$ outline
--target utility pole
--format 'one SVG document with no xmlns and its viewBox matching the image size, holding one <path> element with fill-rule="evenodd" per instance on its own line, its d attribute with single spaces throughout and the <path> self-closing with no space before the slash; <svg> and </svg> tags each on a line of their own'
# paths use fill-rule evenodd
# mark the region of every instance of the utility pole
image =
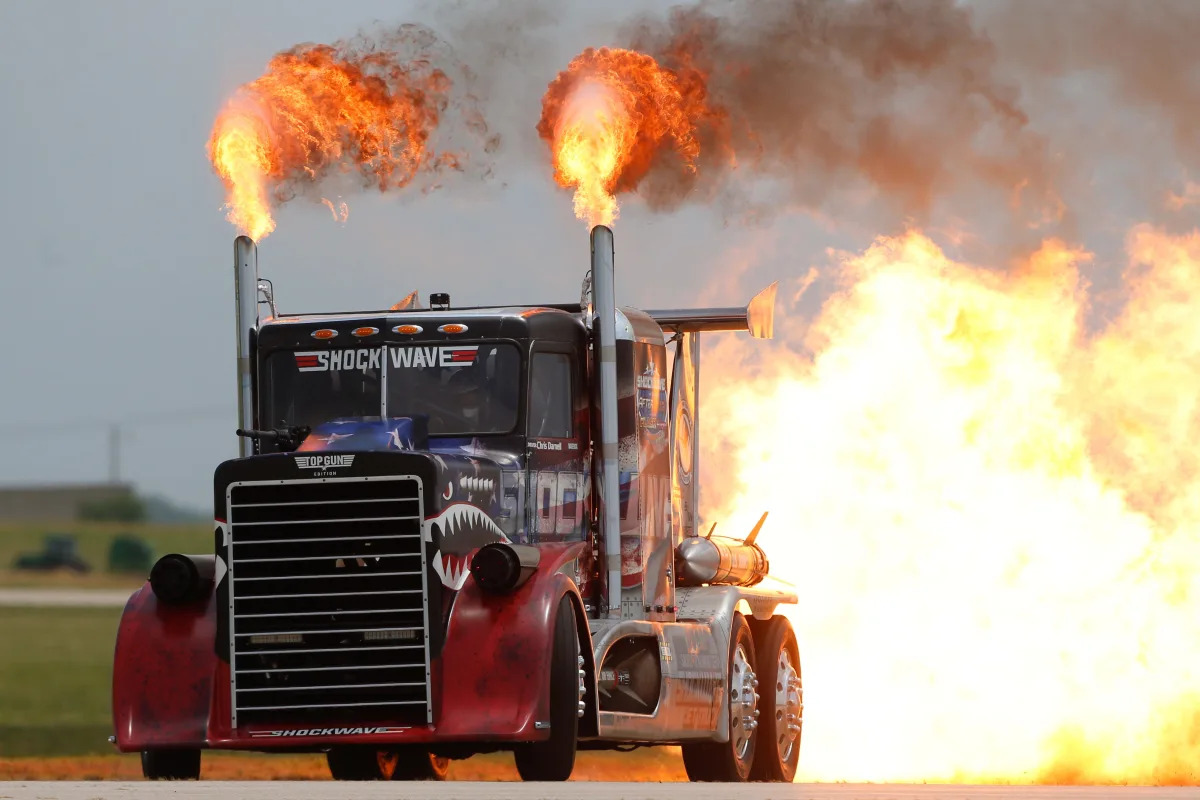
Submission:
<svg viewBox="0 0 1200 800">
<path fill-rule="evenodd" d="M 118 484 L 120 481 L 120 459 L 121 431 L 119 423 L 114 423 L 110 425 L 109 436 L 109 463 L 108 480 L 110 484 Z"/>
</svg>

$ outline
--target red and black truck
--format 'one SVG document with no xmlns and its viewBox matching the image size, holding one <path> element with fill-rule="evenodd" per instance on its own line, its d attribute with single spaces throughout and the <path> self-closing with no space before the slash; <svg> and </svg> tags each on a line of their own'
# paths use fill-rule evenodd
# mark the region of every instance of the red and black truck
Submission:
<svg viewBox="0 0 1200 800">
<path fill-rule="evenodd" d="M 432 294 L 425 309 L 409 298 L 384 311 L 284 315 L 276 310 L 273 286 L 258 276 L 256 245 L 246 236 L 235 241 L 236 309 L 240 455 L 214 470 L 214 546 L 208 554 L 163 556 L 124 609 L 116 643 L 113 694 L 114 742 L 122 752 L 140 752 L 147 778 L 198 778 L 203 749 L 324 752 L 334 779 L 442 779 L 450 760 L 507 749 L 525 780 L 564 780 L 571 774 L 577 750 L 677 744 L 693 781 L 791 781 L 797 767 L 803 707 L 799 651 L 792 628 L 776 607 L 798 599 L 790 586 L 772 578 L 755 529 L 742 540 L 706 536 L 697 528 L 699 335 L 734 330 L 771 337 L 775 287 L 768 287 L 746 307 L 644 311 L 616 306 L 612 232 L 600 225 L 591 232 L 591 262 L 580 303 L 456 308 L 445 294 Z"/>
</svg>

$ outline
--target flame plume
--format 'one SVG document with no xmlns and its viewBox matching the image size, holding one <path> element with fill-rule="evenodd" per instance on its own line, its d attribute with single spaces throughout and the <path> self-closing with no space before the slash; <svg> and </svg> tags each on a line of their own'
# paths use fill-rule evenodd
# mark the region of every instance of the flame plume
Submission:
<svg viewBox="0 0 1200 800">
<path fill-rule="evenodd" d="M 706 505 L 723 527 L 747 530 L 764 508 L 772 515 L 759 540 L 771 557 L 772 573 L 797 584 L 801 604 L 785 610 L 796 624 L 805 662 L 805 743 L 800 766 L 805 778 L 822 780 L 1178 784 L 1200 780 L 1200 622 L 1194 603 L 1200 592 L 1200 458 L 1195 449 L 1200 391 L 1195 365 L 1200 355 L 1200 233 L 1176 236 L 1141 225 L 1129 235 L 1128 303 L 1102 331 L 1088 330 L 1088 252 L 1050 240 L 1017 270 L 1002 272 L 954 262 L 920 232 L 879 240 L 863 253 L 837 256 L 841 286 L 810 323 L 785 317 L 779 350 L 767 362 L 734 338 L 715 340 L 705 359 L 723 371 L 704 399 L 707 427 L 705 464 L 720 464 L 718 480 L 705 479 Z"/>
<path fill-rule="evenodd" d="M 242 87 L 215 121 L 208 146 L 208 157 L 228 188 L 228 220 L 258 241 L 275 229 L 271 202 L 282 200 L 336 172 L 357 173 L 364 183 L 383 191 L 408 185 L 422 169 L 457 165 L 459 156 L 431 153 L 428 142 L 446 104 L 451 81 L 442 70 L 431 67 L 426 57 L 401 55 L 412 40 L 412 31 L 404 29 L 396 36 L 380 42 L 359 42 L 337 45 L 302 45 L 274 56 L 263 75 Z"/>
<path fill-rule="evenodd" d="M 647 173 L 659 163 L 672 161 L 682 170 L 693 172 L 701 149 L 696 134 L 698 123 L 719 113 L 706 106 L 703 76 L 693 70 L 674 71 L 663 68 L 650 56 L 630 50 L 601 48 L 584 50 L 551 82 L 543 98 L 542 115 L 536 129 L 552 150 L 555 180 L 563 187 L 575 189 L 574 202 L 576 216 L 591 225 L 612 223 L 618 215 L 617 192 L 633 190 Z"/>
</svg>

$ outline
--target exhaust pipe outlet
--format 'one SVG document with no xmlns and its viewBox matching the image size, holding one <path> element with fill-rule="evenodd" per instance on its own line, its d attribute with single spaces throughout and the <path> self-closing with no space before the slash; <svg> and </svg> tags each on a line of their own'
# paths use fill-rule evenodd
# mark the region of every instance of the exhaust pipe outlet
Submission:
<svg viewBox="0 0 1200 800">
<path fill-rule="evenodd" d="M 502 594 L 511 592 L 523 585 L 534 573 L 540 561 L 540 551 L 537 547 L 496 542 L 486 545 L 478 550 L 472 559 L 470 566 L 470 572 L 483 591 L 490 594 Z"/>
<path fill-rule="evenodd" d="M 620 618 L 621 612 L 621 544 L 620 539 L 617 404 L 615 267 L 613 235 L 609 227 L 598 225 L 591 230 L 591 267 L 593 291 L 595 300 L 595 359 L 600 385 L 599 475 L 600 531 L 603 540 L 607 575 L 608 616 Z"/>
<path fill-rule="evenodd" d="M 235 238 L 234 246 L 235 292 L 235 321 L 237 341 L 238 421 L 238 429 L 254 430 L 258 427 L 255 423 L 252 368 L 253 338 L 259 325 L 258 308 L 258 289 L 259 281 L 256 245 L 250 237 L 242 235 Z M 254 455 L 255 443 L 253 439 L 239 437 L 240 456 L 245 457 Z"/>
<path fill-rule="evenodd" d="M 185 555 L 172 553 L 164 556 L 155 563 L 150 573 L 150 583 L 152 590 L 159 601 L 167 605 L 184 605 L 199 601 L 211 592 L 215 575 L 215 555 Z"/>
</svg>

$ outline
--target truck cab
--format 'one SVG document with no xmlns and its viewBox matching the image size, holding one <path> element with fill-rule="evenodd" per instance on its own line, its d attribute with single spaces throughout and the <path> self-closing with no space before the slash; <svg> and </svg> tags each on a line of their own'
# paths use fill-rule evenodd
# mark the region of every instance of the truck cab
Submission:
<svg viewBox="0 0 1200 800">
<path fill-rule="evenodd" d="M 445 778 L 448 760 L 494 750 L 512 750 L 523 779 L 562 780 L 570 775 L 577 749 L 682 744 L 687 774 L 698 780 L 791 780 L 798 756 L 802 700 L 797 640 L 776 606 L 797 601 L 793 589 L 772 578 L 755 529 L 739 541 L 699 535 L 697 510 L 699 334 L 737 329 L 769 337 L 773 286 L 743 309 L 639 310 L 614 305 L 611 231 L 593 230 L 592 262 L 581 303 L 459 308 L 437 293 L 424 310 L 407 301 L 384 311 L 280 315 L 269 282 L 259 281 L 255 245 L 243 236 L 236 244 L 240 456 L 220 464 L 214 472 L 214 544 L 210 554 L 164 556 L 126 607 L 119 632 L 114 670 L 114 724 L 118 749 L 141 752 L 146 777 L 197 777 L 203 748 L 325 751 L 334 778 Z"/>
</svg>

